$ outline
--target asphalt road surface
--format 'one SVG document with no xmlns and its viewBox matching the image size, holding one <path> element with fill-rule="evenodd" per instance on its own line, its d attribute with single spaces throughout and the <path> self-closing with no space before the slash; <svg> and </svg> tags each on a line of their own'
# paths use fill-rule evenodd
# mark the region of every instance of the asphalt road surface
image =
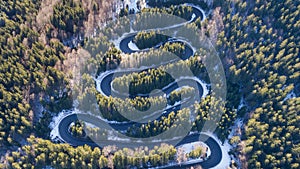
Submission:
<svg viewBox="0 0 300 169">
<path fill-rule="evenodd" d="M 91 139 L 74 137 L 70 132 L 69 128 L 71 124 L 79 119 L 103 129 L 122 131 L 126 130 L 133 125 L 138 126 L 143 124 L 134 122 L 118 123 L 110 123 L 94 116 L 87 114 L 72 114 L 63 118 L 59 123 L 58 128 L 60 137 L 62 141 L 67 143 L 73 146 L 77 146 L 88 145 L 92 147 L 102 147 L 106 145 L 119 145 L 130 148 L 131 145 L 135 147 L 139 146 L 139 144 L 144 145 L 144 143 L 136 142 L 131 142 L 129 143 L 125 141 L 115 140 L 102 140 L 99 145 L 99 142 L 95 143 Z M 220 147 L 218 143 L 212 138 L 205 134 L 193 134 L 189 135 L 185 135 L 183 138 L 178 138 L 176 146 L 178 146 L 189 143 L 200 141 L 204 142 L 211 149 L 211 154 L 208 159 L 201 162 L 190 164 L 185 164 L 164 168 L 183 168 L 194 165 L 199 164 L 204 168 L 211 168 L 219 164 L 222 158 L 222 152 Z M 125 74 L 131 73 L 134 71 L 127 71 L 125 72 L 111 73 L 106 75 L 100 82 L 100 86 L 103 93 L 107 96 L 112 96 L 111 85 L 113 78 L 121 76 Z M 120 44 L 120 48 L 122 52 L 127 53 L 133 53 L 139 51 L 134 51 L 130 49 L 128 45 L 133 39 L 136 34 L 131 34 L 121 40 Z M 172 38 L 171 43 L 177 42 L 184 43 L 185 49 L 184 56 L 181 56 L 181 59 L 185 60 L 194 55 L 192 48 L 187 44 L 179 39 Z M 203 90 L 202 85 L 196 81 L 190 80 L 182 80 L 182 84 L 195 84 L 199 91 L 199 96 L 203 96 Z M 164 116 L 169 114 L 167 113 L 181 109 L 181 104 L 169 108 L 161 111 L 167 112 L 160 116 Z M 201 11 L 194 7 L 192 7 L 194 13 L 196 17 L 190 21 L 195 21 L 198 17 L 202 18 L 205 16 Z M 177 82 L 163 90 L 164 93 L 168 94 L 178 88 Z M 171 139 L 169 140 L 161 140 L 161 142 L 169 143 Z M 151 147 L 152 142 L 149 142 L 149 147 Z M 153 146 L 158 144 L 157 143 L 153 143 Z M 127 97 L 126 95 L 123 97 Z"/>
</svg>

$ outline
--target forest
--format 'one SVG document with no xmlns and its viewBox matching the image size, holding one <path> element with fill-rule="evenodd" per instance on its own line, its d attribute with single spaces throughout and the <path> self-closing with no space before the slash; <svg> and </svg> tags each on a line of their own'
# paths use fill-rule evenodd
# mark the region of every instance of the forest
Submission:
<svg viewBox="0 0 300 169">
<path fill-rule="evenodd" d="M 246 125 L 242 139 L 237 148 L 244 150 L 236 153 L 245 168 L 299 168 L 299 94 L 300 85 L 299 48 L 299 14 L 300 2 L 291 0 L 267 1 L 258 0 L 245 2 L 217 1 L 215 5 L 220 6 L 223 13 L 224 30 L 220 32 L 217 44 L 221 55 L 224 59 L 224 64 L 228 65 L 228 80 L 239 86 L 242 95 L 246 103 L 246 112 L 245 116 Z M 295 98 L 287 98 L 288 93 L 295 93 Z"/>
<path fill-rule="evenodd" d="M 111 145 L 100 149 L 87 146 L 73 147 L 67 144 L 53 142 L 49 140 L 50 131 L 48 124 L 61 110 L 70 109 L 73 104 L 72 99 L 77 95 L 81 110 L 90 109 L 88 97 L 95 95 L 94 102 L 98 103 L 97 108 L 107 120 L 128 121 L 119 112 L 130 112 L 134 109 L 147 110 L 150 104 L 160 110 L 166 103 L 165 99 L 157 97 L 149 98 L 138 97 L 125 100 L 119 98 L 105 97 L 96 91 L 91 75 L 98 75 L 107 70 L 112 70 L 118 67 L 138 67 L 146 63 L 166 61 L 170 57 L 160 58 L 162 52 L 171 51 L 180 55 L 184 45 L 177 43 L 165 44 L 161 47 L 162 51 L 153 50 L 126 58 L 108 39 L 130 31 L 127 26 L 116 30 L 112 28 L 101 30 L 98 37 L 89 36 L 82 39 L 83 34 L 92 35 L 94 31 L 113 17 L 118 17 L 129 14 L 114 15 L 116 5 L 114 1 L 73 1 L 47 2 L 40 0 L 18 1 L 14 0 L 0 1 L 0 146 L 1 159 L 0 168 L 42 168 L 46 166 L 57 168 L 115 168 L 160 166 L 174 161 L 178 163 L 182 162 L 180 157 L 182 153 L 173 146 L 164 144 L 153 149 L 145 147 L 133 150 L 127 148 L 121 149 Z M 148 0 L 148 5 L 162 8 L 147 8 L 143 12 L 172 14 L 188 19 L 191 12 L 189 8 L 178 8 L 177 13 L 172 13 L 172 5 L 189 2 L 200 5 L 204 9 L 213 11 L 204 22 L 197 21 L 188 25 L 191 29 L 198 28 L 211 39 L 223 63 L 227 79 L 227 99 L 224 105 L 210 93 L 198 103 L 193 104 L 191 108 L 172 112 L 165 117 L 145 124 L 140 127 L 134 126 L 127 130 L 127 135 L 137 137 L 149 137 L 163 132 L 186 120 L 189 110 L 197 114 L 191 131 L 201 131 L 205 122 L 218 118 L 216 112 L 211 112 L 209 108 L 218 108 L 224 112 L 215 132 L 222 142 L 229 139 L 234 148 L 230 152 L 240 162 L 241 168 L 300 168 L 300 98 L 300 56 L 299 45 L 300 23 L 299 18 L 300 2 L 291 0 L 250 0 L 244 1 L 216 0 L 211 4 L 196 0 L 182 1 L 183 0 L 170 1 Z M 168 84 L 173 81 L 166 74 L 158 69 L 149 69 L 148 72 L 136 73 L 115 80 L 117 85 L 122 85 L 123 79 L 134 80 L 133 84 L 129 87 L 132 94 L 145 93 L 161 87 L 159 82 L 162 78 Z M 76 84 L 69 72 L 76 57 L 81 48 L 87 50 L 91 56 L 82 71 L 88 74 L 82 86 Z M 189 59 L 170 64 L 168 68 L 180 70 L 184 65 L 188 65 L 194 75 L 209 83 L 209 78 L 199 53 Z M 70 129 L 72 134 L 77 137 L 85 136 L 84 131 L 99 132 L 92 129 L 82 130 L 86 126 L 76 122 Z M 240 135 L 227 138 L 236 119 L 242 119 L 244 124 Z M 170 93 L 169 97 L 171 105 L 180 100 L 180 96 L 194 91 L 192 88 Z M 142 49 L 150 46 L 137 41 L 146 41 L 157 34 L 140 33 L 136 40 Z M 191 158 L 196 158 L 202 155 L 203 151 L 200 147 L 187 154 Z M 138 21 L 132 24 L 134 28 L 143 28 Z M 118 25 L 129 25 L 126 19 Z M 143 15 L 136 19 L 143 20 Z M 49 13 L 51 17 L 42 14 Z M 39 17 L 45 17 L 46 22 Z"/>
<path fill-rule="evenodd" d="M 177 16 L 186 20 L 190 20 L 192 18 L 193 10 L 190 6 L 183 5 L 177 6 L 173 6 L 173 5 L 167 8 L 163 7 L 159 8 L 158 7 L 152 8 L 144 8 L 142 11 L 142 12 L 147 13 L 165 13 L 171 15 Z"/>
<path fill-rule="evenodd" d="M 162 28 L 167 26 L 171 26 L 175 24 L 187 22 L 190 22 L 193 17 L 193 8 L 189 6 L 185 5 L 181 5 L 177 6 L 171 6 L 168 8 L 164 7 L 158 8 L 159 7 L 149 8 L 143 8 L 141 13 L 136 14 L 136 19 L 132 26 L 133 29 L 142 31 L 144 30 L 156 28 Z M 197 22 L 202 19 L 202 15 L 197 19 L 198 21 Z M 123 18 L 120 19 L 124 19 L 124 16 Z"/>
<path fill-rule="evenodd" d="M 159 33 L 159 32 L 152 31 L 150 32 L 141 31 L 135 36 L 133 41 L 137 46 L 139 49 L 143 49 L 155 47 L 155 46 L 161 44 L 159 43 L 164 43 L 168 40 L 168 36 L 160 34 Z"/>
<path fill-rule="evenodd" d="M 17 138 L 26 138 L 33 129 L 37 130 L 33 124 L 38 123 L 36 117 L 38 112 L 34 112 L 35 106 L 40 99 L 44 100 L 45 106 L 55 101 L 58 108 L 67 108 L 69 105 L 65 95 L 58 99 L 59 94 L 63 89 L 67 89 L 68 82 L 67 78 L 61 70 L 56 68 L 57 64 L 65 59 L 65 49 L 63 44 L 57 40 L 51 40 L 47 46 L 39 41 L 39 34 L 34 30 L 30 24 L 35 16 L 23 15 L 27 12 L 33 15 L 38 12 L 39 1 L 35 3 L 29 1 L 29 3 L 24 3 L 17 1 L 1 1 L 1 16 L 1 25 L 0 29 L 1 35 L 0 41 L 1 45 L 0 54 L 1 61 L 0 72 L 1 81 L 0 88 L 0 143 L 2 145 L 19 145 L 19 141 L 16 141 Z M 68 104 L 59 105 L 61 101 Z"/>
<path fill-rule="evenodd" d="M 172 145 L 162 144 L 161 146 L 150 149 L 147 147 L 140 147 L 135 150 L 129 149 L 128 148 L 120 149 L 114 146 L 108 146 L 101 149 L 97 147 L 95 149 L 88 146 L 80 146 L 75 148 L 67 144 L 53 144 L 50 140 L 45 140 L 31 136 L 28 139 L 29 144 L 22 147 L 22 152 L 13 152 L 11 156 L 6 160 L 10 163 L 12 168 L 33 168 L 31 167 L 42 168 L 45 166 L 52 166 L 56 168 L 70 168 L 74 169 L 81 168 L 126 168 L 132 166 L 138 166 L 142 167 L 153 166 L 153 167 L 168 164 L 169 161 L 178 161 L 175 157 L 177 151 Z"/>
<path fill-rule="evenodd" d="M 112 83 L 112 88 L 121 93 L 123 93 L 127 94 L 126 91 L 126 88 L 130 95 L 131 95 L 135 96 L 139 94 L 147 94 L 154 90 L 155 89 L 161 89 L 171 83 L 175 81 L 174 80 L 172 76 L 162 69 L 150 69 L 137 73 L 132 73 L 128 75 L 125 75 L 121 77 L 117 78 L 114 79 Z"/>
<path fill-rule="evenodd" d="M 200 1 L 198 0 L 166 0 L 162 1 L 158 0 L 147 0 L 147 2 L 150 6 L 155 7 L 168 7 L 174 5 L 178 5 L 186 3 L 192 3 L 198 5 L 204 9 L 208 9 L 208 4 L 201 0 Z"/>
</svg>

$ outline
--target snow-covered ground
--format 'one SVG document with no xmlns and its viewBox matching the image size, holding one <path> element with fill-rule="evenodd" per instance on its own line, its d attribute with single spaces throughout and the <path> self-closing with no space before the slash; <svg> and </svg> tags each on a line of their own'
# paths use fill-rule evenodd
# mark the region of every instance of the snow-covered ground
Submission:
<svg viewBox="0 0 300 169">
<path fill-rule="evenodd" d="M 245 101 L 243 97 L 241 97 L 240 103 L 238 107 L 238 111 L 239 110 L 245 106 L 246 106 L 246 105 Z"/>
<path fill-rule="evenodd" d="M 200 85 L 201 83 L 201 85 L 203 89 L 203 95 L 200 97 L 205 98 L 207 96 L 208 92 L 208 84 L 202 81 L 195 77 L 185 76 L 183 76 L 181 77 L 168 85 L 162 88 L 162 90 L 165 90 L 171 86 L 177 84 L 182 80 L 192 80 L 197 81 Z M 126 96 L 128 94 L 126 93 L 121 93 L 112 87 L 113 86 L 111 83 L 111 91 L 115 92 L 113 93 L 118 93 L 118 94 Z M 139 96 L 148 96 L 148 94 L 139 94 Z M 151 93 L 153 94 L 157 94 L 161 91 L 159 89 L 159 91 L 155 93 Z M 187 87 L 185 86 L 179 86 L 178 90 L 181 87 Z M 102 91 L 98 91 L 102 93 L 103 93 L 102 89 L 98 88 Z M 196 88 L 195 90 L 197 90 Z M 105 94 L 104 96 L 106 96 Z M 129 92 L 129 89 L 128 90 Z"/>
<path fill-rule="evenodd" d="M 106 76 L 112 73 L 123 72 L 127 72 L 136 71 L 134 72 L 140 71 L 145 69 L 145 67 L 140 67 L 142 68 L 133 68 L 122 70 L 114 70 L 112 71 L 110 70 L 100 74 L 97 79 L 93 79 L 96 81 L 96 87 L 97 91 L 101 93 L 104 96 L 106 96 L 104 92 L 103 92 L 101 88 L 100 83 Z M 181 81 L 182 80 L 193 80 L 197 82 L 202 86 L 203 90 L 202 98 L 204 98 L 208 95 L 209 89 L 209 84 L 208 84 L 205 82 L 194 76 L 193 77 L 189 76 L 183 76 L 177 79 L 173 82 L 163 88 L 162 90 L 166 89 L 172 85 L 173 85 Z M 111 89 L 113 92 L 121 94 L 112 87 L 111 88 Z M 147 67 L 149 68 L 153 68 L 152 65 L 151 67 Z M 180 87 L 182 87 L 181 85 Z"/>
<path fill-rule="evenodd" d="M 209 148 L 205 143 L 198 141 L 199 142 L 195 142 L 182 145 L 177 148 L 183 148 L 183 149 L 186 154 L 191 152 L 193 150 L 198 146 L 204 147 L 206 148 L 207 146 L 209 150 Z"/>
<path fill-rule="evenodd" d="M 185 4 L 193 7 L 201 11 L 203 15 L 202 22 L 206 19 L 206 15 L 204 10 L 198 6 L 190 3 L 187 3 Z"/>
<path fill-rule="evenodd" d="M 137 1 L 139 0 L 124 0 L 125 4 L 125 6 L 128 5 L 130 11 L 132 9 L 136 11 L 139 11 L 137 7 Z"/>
<path fill-rule="evenodd" d="M 173 25 L 161 28 L 155 28 L 144 30 L 142 30 L 146 32 L 155 31 L 159 31 L 157 30 L 161 31 L 170 29 L 180 27 L 192 22 L 194 18 L 194 14 L 191 20 L 180 23 Z M 128 33 L 125 33 L 121 36 L 116 39 L 111 39 L 110 41 L 114 44 L 116 48 L 121 49 L 119 48 L 121 40 L 128 36 L 130 36 L 130 35 L 138 33 L 141 30 L 132 30 Z"/>
<path fill-rule="evenodd" d="M 139 68 L 134 68 L 122 69 L 118 68 L 120 69 L 106 71 L 102 73 L 96 78 L 94 79 L 96 82 L 96 87 L 97 91 L 101 93 L 104 96 L 106 96 L 104 92 L 102 91 L 100 83 L 106 76 L 113 73 L 124 72 L 131 72 L 135 71 L 135 72 L 144 70 L 149 68 L 153 68 L 158 67 L 155 65 L 147 67 L 143 66 Z M 202 98 L 204 98 L 208 95 L 209 91 L 209 87 L 210 85 L 205 82 L 194 76 L 195 77 L 187 76 L 183 76 L 175 80 L 175 82 L 174 82 L 165 87 L 164 88 L 164 89 L 169 87 L 169 86 L 173 85 L 173 83 L 176 83 L 181 80 L 188 80 L 188 79 L 196 81 L 201 85 L 203 89 L 203 93 Z M 118 91 L 117 91 L 112 88 L 112 91 L 118 93 Z M 161 63 L 161 65 L 164 64 L 169 63 L 167 62 L 165 63 Z"/>
<path fill-rule="evenodd" d="M 126 142 L 130 143 L 132 141 L 130 139 L 122 138 L 118 137 L 114 135 L 108 135 L 108 140 L 110 140 L 117 141 L 115 140 L 119 141 Z"/>
<path fill-rule="evenodd" d="M 205 132 L 203 133 L 215 139 L 221 148 L 222 152 L 222 159 L 220 163 L 216 166 L 214 167 L 215 169 L 224 168 L 228 167 L 231 161 L 231 157 L 228 153 L 232 147 L 228 142 L 228 140 L 227 139 L 223 145 L 219 139 L 218 139 L 216 135 L 211 132 Z M 51 122 L 49 127 L 52 128 L 51 135 L 50 135 L 52 140 L 55 141 L 58 137 L 59 139 L 58 126 L 59 123 L 65 116 L 76 113 L 81 113 L 79 110 L 75 109 L 72 110 L 64 111 L 60 112 L 57 117 L 53 117 L 53 121 Z M 130 140 L 118 137 L 113 134 L 109 134 L 109 138 L 111 140 L 131 141 Z M 182 146 L 185 148 L 185 152 L 189 152 L 191 151 L 193 146 L 199 142 L 188 144 Z M 235 126 L 240 128 L 243 124 L 241 119 L 237 120 L 236 119 Z M 198 162 L 203 159 L 197 159 L 193 160 L 190 160 L 184 163 L 188 164 L 196 162 Z M 211 151 L 208 147 L 208 151 L 207 155 L 210 156 L 211 152 L 209 151 Z M 153 142 L 161 142 L 161 140 L 153 140 Z M 207 145 L 201 142 L 201 144 L 202 144 L 207 147 Z M 176 163 L 172 164 L 169 165 L 175 165 Z M 92 126 L 94 125 L 90 125 L 88 126 Z M 197 160 L 199 161 L 194 161 Z"/>
<path fill-rule="evenodd" d="M 232 147 L 230 145 L 227 140 L 223 145 L 216 135 L 211 132 L 202 132 L 205 134 L 211 137 L 216 140 L 220 147 L 221 147 L 222 153 L 222 159 L 220 163 L 216 166 L 211 169 L 223 169 L 227 168 L 230 164 L 231 160 L 230 155 L 228 153 Z M 194 160 L 189 160 L 180 164 L 184 165 L 187 164 L 191 164 L 203 161 L 202 159 L 192 159 Z M 167 166 L 171 167 L 172 166 L 176 166 L 179 164 L 175 162 L 170 162 L 169 164 L 164 166 L 154 167 L 151 169 L 158 169 L 163 168 Z M 186 145 L 187 150 L 188 149 L 191 149 L 191 145 L 192 147 L 191 143 L 190 145 Z M 212 153 L 208 152 L 208 156 L 210 156 L 210 154 Z"/>
<path fill-rule="evenodd" d="M 228 140 L 225 141 L 223 145 L 222 143 L 214 133 L 210 132 L 202 132 L 205 134 L 216 140 L 216 141 L 219 145 L 221 147 L 222 153 L 222 159 L 220 163 L 216 166 L 211 169 L 224 169 L 228 167 L 230 165 L 231 159 L 230 155 L 228 153 L 232 147 L 228 142 Z"/>
<path fill-rule="evenodd" d="M 243 119 L 239 118 L 237 119 L 236 119 L 233 126 L 231 127 L 231 131 L 228 137 L 229 139 L 233 137 L 234 136 L 238 135 L 237 132 L 238 130 L 242 128 L 244 124 Z"/>
<path fill-rule="evenodd" d="M 162 139 L 154 139 L 150 141 L 153 143 L 158 143 L 162 142 Z M 179 140 L 177 139 L 182 139 L 182 137 L 177 137 L 179 136 L 171 138 L 170 138 L 166 141 Z"/>
<path fill-rule="evenodd" d="M 234 136 L 239 136 L 241 140 L 241 129 L 242 129 L 244 124 L 243 119 L 239 118 L 235 120 L 234 124 L 231 128 L 231 131 L 228 137 L 230 139 Z M 239 166 L 241 166 L 241 164 L 239 160 L 239 159 L 236 158 L 232 155 L 230 156 L 233 161 L 235 161 L 235 163 Z M 231 149 L 232 149 L 237 145 L 231 145 Z"/>
<path fill-rule="evenodd" d="M 59 136 L 58 125 L 61 120 L 66 116 L 70 114 L 76 113 L 76 110 L 63 110 L 63 111 L 58 114 L 58 115 L 53 117 L 52 120 L 53 121 L 49 124 L 49 128 L 53 130 L 50 132 L 50 136 L 51 140 L 56 141 Z"/>
<path fill-rule="evenodd" d="M 296 95 L 294 91 L 291 91 L 291 92 L 287 94 L 287 95 L 284 99 L 283 101 L 289 100 L 289 99 L 297 97 L 296 96 Z"/>
<path fill-rule="evenodd" d="M 128 45 L 129 48 L 133 51 L 139 51 L 140 50 L 136 45 L 136 44 L 131 41 L 130 41 Z"/>
<path fill-rule="evenodd" d="M 60 137 L 58 129 L 58 125 L 62 119 L 69 115 L 74 114 L 82 114 L 84 113 L 75 108 L 74 109 L 68 110 L 64 110 L 61 112 L 56 116 L 52 118 L 52 122 L 50 123 L 49 128 L 52 129 L 50 133 L 50 136 L 51 140 L 56 141 L 57 141 L 58 137 L 59 139 Z M 125 122 L 108 121 L 107 119 L 103 119 L 101 116 L 97 116 L 93 115 L 97 118 L 99 118 L 99 120 L 102 120 L 107 123 L 114 124 L 118 124 L 127 123 Z M 85 123 L 87 126 L 92 128 L 95 127 L 96 129 L 96 126 L 92 124 L 88 123 Z M 86 112 L 87 114 L 91 114 L 92 115 L 90 112 Z"/>
<path fill-rule="evenodd" d="M 230 145 L 227 140 L 226 140 L 224 144 L 223 145 L 219 139 L 218 139 L 216 135 L 210 132 L 205 132 L 207 135 L 215 139 L 221 148 L 222 152 L 222 159 L 220 163 L 216 166 L 213 168 L 217 169 L 221 168 L 225 168 L 229 166 L 231 160 L 229 155 L 228 153 L 232 147 Z M 53 117 L 53 121 L 51 122 L 49 126 L 52 130 L 50 135 L 52 140 L 55 140 L 56 137 L 59 136 L 58 129 L 58 125 L 61 120 L 66 116 L 71 114 L 80 113 L 80 111 L 76 109 L 72 109 L 74 110 L 68 110 L 60 112 L 57 117 Z M 206 97 L 208 93 L 208 87 L 209 85 L 195 77 L 191 78 L 197 81 L 202 85 L 203 89 L 203 96 L 201 97 Z M 194 143 L 186 144 L 181 146 L 185 149 L 185 152 L 190 152 L 193 148 L 195 145 L 200 143 L 204 145 L 204 146 L 208 146 L 204 143 L 200 142 L 196 142 Z M 133 9 L 138 12 L 137 6 L 136 4 L 137 0 L 124 0 L 125 4 L 128 4 L 129 8 L 129 9 Z M 132 42 L 131 41 L 128 45 L 129 48 L 133 50 L 139 50 L 137 46 Z M 124 34 L 123 36 L 113 42 L 117 47 L 119 47 L 119 43 L 121 39 L 127 36 L 129 34 Z M 99 79 L 104 78 L 107 73 L 111 73 L 111 71 L 108 71 L 104 73 L 99 76 L 101 77 L 96 79 L 97 85 L 99 81 Z M 184 25 L 185 23 L 181 23 L 179 24 L 164 28 L 162 29 L 168 29 Z M 121 138 L 119 138 L 113 135 L 111 135 L 108 137 L 112 140 L 117 140 Z M 242 121 L 237 121 L 235 126 L 241 126 L 243 125 Z M 110 123 L 120 123 L 118 122 L 109 121 L 100 117 L 97 118 L 99 118 Z M 185 163 L 187 164 L 196 162 L 194 161 L 200 159 L 196 159 L 194 160 L 190 160 Z M 292 94 L 287 96 L 287 99 L 293 97 L 293 95 Z M 208 157 L 211 153 L 209 147 L 208 149 Z M 202 9 L 194 5 L 193 6 L 195 7 L 204 12 Z M 97 90 L 101 92 L 98 87 L 100 86 L 98 84 L 97 86 Z M 122 141 L 128 141 L 130 140 L 122 139 Z M 89 124 L 86 125 L 93 127 L 93 125 Z M 162 141 L 160 140 L 153 140 L 153 142 L 158 141 Z M 206 16 L 204 15 L 203 21 L 204 20 Z M 143 69 L 145 69 L 144 66 Z M 172 163 L 169 164 L 172 165 Z M 191 5 L 193 4 L 188 4 Z M 141 69 L 136 69 L 139 70 Z M 186 77 L 181 77 L 184 78 Z M 187 77 L 190 78 L 192 77 Z M 102 93 L 104 96 L 103 92 Z"/>
</svg>

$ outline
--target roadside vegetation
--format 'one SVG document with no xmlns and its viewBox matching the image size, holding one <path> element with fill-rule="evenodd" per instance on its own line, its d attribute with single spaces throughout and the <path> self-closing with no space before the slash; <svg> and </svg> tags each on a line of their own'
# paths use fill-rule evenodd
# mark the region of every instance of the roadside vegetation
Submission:
<svg viewBox="0 0 300 169">
<path fill-rule="evenodd" d="M 187 155 L 173 146 L 164 144 L 152 149 L 144 147 L 133 150 L 126 148 L 121 150 L 113 146 L 108 146 L 101 149 L 87 146 L 73 147 L 67 144 L 56 143 L 49 141 L 49 124 L 53 116 L 65 109 L 70 109 L 73 105 L 72 98 L 78 98 L 80 110 L 99 109 L 105 119 L 119 121 L 128 121 L 118 112 L 132 112 L 133 108 L 143 111 L 150 107 L 149 103 L 159 110 L 166 105 L 165 99 L 159 97 L 147 98 L 138 97 L 123 100 L 119 98 L 105 97 L 96 91 L 93 77 L 107 70 L 115 70 L 118 66 L 131 67 L 139 67 L 146 63 L 167 61 L 168 57 L 159 59 L 160 54 L 150 49 L 149 54 L 123 55 L 108 39 L 115 38 L 131 30 L 127 26 L 114 30 L 119 25 L 130 25 L 128 18 L 104 30 L 98 29 L 114 17 L 120 17 L 116 12 L 115 1 L 65 0 L 52 2 L 37 0 L 20 1 L 0 0 L 0 135 L 1 159 L 0 168 L 42 168 L 46 166 L 57 168 L 129 168 L 134 166 L 140 168 L 161 166 L 173 162 L 181 163 L 186 160 Z M 223 63 L 227 79 L 227 99 L 224 104 L 210 93 L 198 103 L 193 104 L 190 109 L 175 111 L 159 119 L 140 126 L 131 126 L 125 134 L 135 137 L 148 137 L 157 135 L 171 128 L 176 124 L 189 120 L 189 111 L 195 112 L 196 116 L 192 126 L 192 131 L 202 131 L 205 122 L 214 121 L 219 118 L 219 114 L 210 110 L 219 109 L 224 113 L 216 123 L 217 128 L 215 132 L 222 142 L 227 140 L 236 119 L 239 118 L 245 123 L 240 132 L 229 139 L 234 148 L 231 152 L 241 163 L 241 168 L 300 168 L 300 113 L 300 71 L 299 44 L 300 24 L 299 19 L 300 1 L 284 0 L 271 1 L 257 0 L 238 1 L 224 0 L 216 0 L 211 4 L 196 0 L 185 1 L 181 0 L 167 1 L 148 0 L 148 4 L 154 8 L 144 9 L 144 12 L 171 14 L 187 19 L 191 18 L 191 8 L 187 7 L 176 8 L 172 5 L 190 2 L 199 5 L 205 10 L 211 12 L 204 22 L 196 21 L 185 26 L 191 30 L 199 30 L 199 34 L 209 36 Z M 131 94 L 146 93 L 175 81 L 159 68 L 125 76 L 115 80 L 114 87 L 118 90 L 126 86 L 124 82 L 134 81 L 128 88 Z M 198 53 L 194 57 L 167 65 L 169 69 L 183 70 L 183 65 L 187 65 L 193 74 L 209 84 L 209 79 L 203 62 L 209 55 Z M 162 40 L 167 40 L 164 36 L 158 37 L 158 33 L 149 33 L 141 32 L 134 40 L 141 49 L 152 47 Z M 160 47 L 165 51 L 180 55 L 185 51 L 182 43 L 168 43 Z M 180 94 L 194 92 L 192 88 L 170 93 L 170 105 L 182 99 Z M 75 137 L 84 137 L 83 125 L 77 122 L 69 129 Z M 187 154 L 189 158 L 199 158 L 203 153 L 200 147 Z M 141 25 L 143 15 L 133 24 L 133 28 L 144 28 L 152 25 Z M 82 67 L 78 72 L 82 73 L 81 82 L 75 80 L 79 77 L 71 72 L 77 67 Z M 85 49 L 91 57 L 84 61 L 87 55 L 81 53 Z M 91 133 L 98 134 L 98 130 L 86 129 Z M 127 15 L 129 11 L 123 10 L 121 16 Z M 100 37 L 93 37 L 95 29 Z M 106 130 L 99 137 L 106 137 Z M 82 66 L 77 65 L 83 62 L 88 64 Z M 167 25 L 171 21 L 160 24 Z"/>
</svg>

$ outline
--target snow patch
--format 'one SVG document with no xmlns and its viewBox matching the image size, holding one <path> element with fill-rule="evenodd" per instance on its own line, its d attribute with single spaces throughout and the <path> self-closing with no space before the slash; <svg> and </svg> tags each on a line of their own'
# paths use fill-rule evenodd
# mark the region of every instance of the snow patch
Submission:
<svg viewBox="0 0 300 169">
<path fill-rule="evenodd" d="M 186 3 L 186 5 L 191 6 L 199 10 L 199 12 L 200 10 L 203 15 L 202 22 L 206 19 L 207 16 L 206 15 L 204 10 L 200 7 L 196 5 L 190 3 Z"/>
<path fill-rule="evenodd" d="M 223 145 L 222 143 L 214 133 L 210 132 L 202 132 L 205 134 L 214 139 L 219 145 L 221 149 L 222 153 L 222 158 L 219 164 L 212 168 L 213 169 L 227 168 L 230 164 L 231 162 L 231 158 L 229 154 L 228 153 L 232 148 L 232 147 L 228 142 L 228 140 L 225 141 Z"/>
<path fill-rule="evenodd" d="M 50 132 L 50 136 L 51 140 L 56 141 L 57 141 L 59 137 L 60 138 L 58 127 L 58 125 L 63 118 L 70 114 L 73 114 L 74 112 L 74 110 L 65 110 L 61 111 L 56 117 L 55 115 L 52 119 L 52 121 L 49 125 L 49 128 L 53 130 Z"/>
<path fill-rule="evenodd" d="M 296 96 L 296 95 L 294 91 L 291 91 L 291 92 L 287 94 L 287 95 L 284 99 L 283 101 L 289 100 L 289 99 L 297 97 Z"/>
<path fill-rule="evenodd" d="M 108 140 L 118 141 L 127 142 L 131 142 L 131 140 L 130 139 L 126 139 L 118 137 L 113 135 L 109 135 L 108 138 Z"/>
<path fill-rule="evenodd" d="M 132 9 L 136 12 L 139 11 L 137 7 L 137 1 L 139 0 L 125 0 L 125 8 L 127 4 L 129 8 L 129 10 Z"/>
<path fill-rule="evenodd" d="M 184 144 L 178 147 L 179 148 L 183 148 L 183 149 L 185 153 L 189 153 L 197 147 L 197 144 L 199 146 L 206 147 L 204 148 L 209 147 L 204 143 L 199 141 L 197 142 L 191 142 L 193 143 Z"/>
<path fill-rule="evenodd" d="M 242 128 L 244 124 L 243 119 L 239 118 L 235 120 L 234 124 L 231 128 L 231 131 L 228 137 L 229 139 L 233 137 L 234 136 L 240 135 L 236 133 L 238 132 L 237 131 Z"/>
<path fill-rule="evenodd" d="M 136 44 L 131 41 L 130 41 L 128 45 L 129 48 L 134 51 L 139 51 L 140 50 L 136 45 Z"/>
<path fill-rule="evenodd" d="M 239 110 L 245 106 L 246 106 L 246 104 L 244 98 L 242 97 L 240 101 L 240 103 L 238 107 L 238 111 Z"/>
</svg>

